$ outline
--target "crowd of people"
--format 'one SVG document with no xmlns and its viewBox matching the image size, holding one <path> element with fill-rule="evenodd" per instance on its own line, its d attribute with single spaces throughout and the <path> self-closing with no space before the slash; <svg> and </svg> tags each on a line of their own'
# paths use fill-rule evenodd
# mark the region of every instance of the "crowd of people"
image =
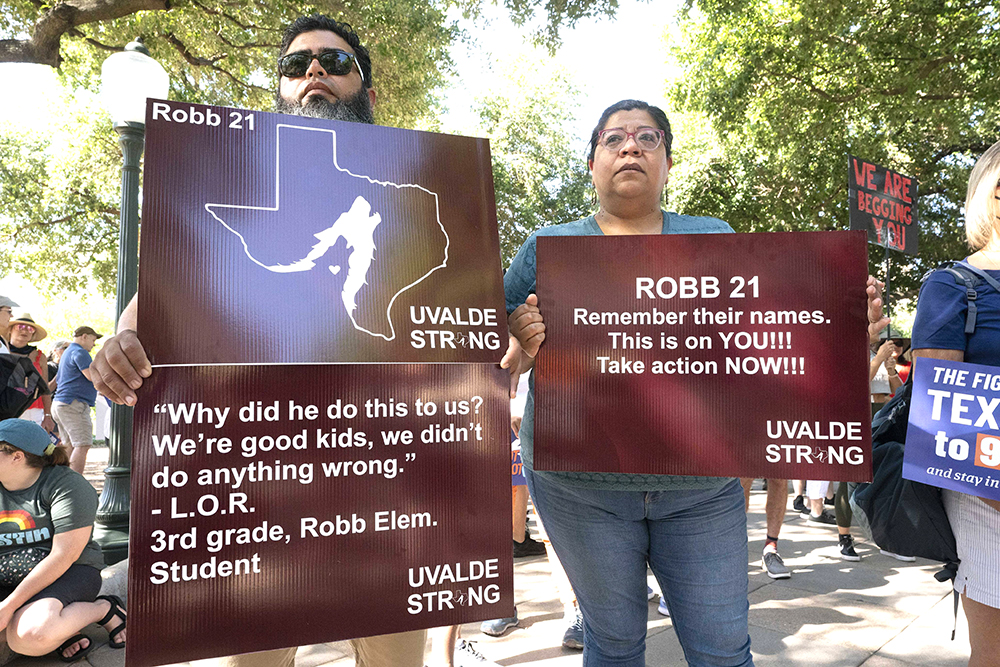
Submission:
<svg viewBox="0 0 1000 667">
<path fill-rule="evenodd" d="M 47 339 L 49 332 L 28 313 L 12 314 L 18 304 L 6 296 L 0 296 L 0 354 L 27 357 L 44 382 L 46 391 L 15 417 L 0 420 L 0 533 L 9 537 L 0 543 L 0 622 L 9 649 L 24 655 L 38 656 L 50 653 L 64 662 L 78 662 L 96 647 L 81 629 L 96 622 L 108 629 L 111 647 L 124 648 L 126 637 L 126 614 L 123 602 L 115 596 L 100 596 L 104 557 L 92 534 L 98 505 L 96 490 L 82 475 L 93 436 L 91 413 L 97 393 L 89 378 L 90 352 L 101 335 L 86 325 L 75 329 L 72 341 L 58 340 L 47 355 L 34 344 Z"/>
<path fill-rule="evenodd" d="M 511 345 L 500 364 L 515 378 L 531 370 L 524 421 L 514 426 L 521 448 L 512 457 L 513 550 L 522 556 L 542 553 L 525 531 L 524 513 L 530 493 L 557 578 L 565 575 L 564 603 L 571 621 L 563 644 L 582 649 L 584 666 L 644 666 L 648 600 L 647 569 L 651 569 L 661 589 L 661 612 L 670 615 L 688 665 L 753 666 L 748 624 L 746 507 L 751 480 L 690 476 L 540 472 L 533 467 L 534 359 L 544 352 L 545 322 L 535 294 L 535 246 L 538 236 L 733 233 L 728 223 L 715 218 L 681 215 L 664 210 L 664 190 L 672 167 L 670 123 L 661 109 L 634 99 L 609 105 L 593 127 L 587 160 L 598 202 L 596 213 L 574 222 L 543 228 L 529 236 L 504 277 Z M 30 406 L 23 419 L 0 422 L 0 498 L 4 510 L 27 507 L 26 493 L 59 495 L 35 521 L 50 534 L 39 560 L 4 567 L 6 552 L 0 548 L 0 585 L 8 585 L 4 575 L 21 568 L 0 608 L 11 647 L 33 655 L 58 648 L 60 656 L 74 660 L 92 647 L 76 632 L 94 620 L 106 624 L 115 646 L 124 643 L 125 610 L 118 599 L 96 597 L 100 559 L 90 538 L 96 505 L 93 490 L 80 477 L 93 433 L 90 416 L 97 390 L 119 404 L 135 405 L 137 388 L 154 372 L 135 331 L 136 301 L 128 305 L 117 330 L 91 361 L 90 354 L 101 335 L 87 326 L 76 329 L 72 342 L 58 342 L 48 359 L 32 345 L 47 338 L 46 330 L 25 313 L 11 320 L 14 302 L 0 296 L 0 353 L 26 354 L 55 391 Z M 323 16 L 298 18 L 285 32 L 276 62 L 280 77 L 276 108 L 279 112 L 372 124 L 375 95 L 370 54 L 351 27 Z M 995 554 L 1000 553 L 1000 505 L 954 492 L 945 493 L 962 560 L 955 589 L 961 592 L 970 627 L 973 666 L 994 664 L 1000 649 L 1000 582 Z M 913 356 L 1000 365 L 1000 294 L 988 293 L 979 302 L 980 324 L 972 338 L 963 333 L 965 301 L 955 283 L 931 278 L 921 296 L 913 336 Z M 972 264 L 1000 276 L 1000 143 L 989 150 L 972 171 L 966 214 Z M 427 633 L 423 630 L 352 640 L 358 666 L 417 667 L 438 659 L 441 664 L 484 664 L 485 660 L 451 627 L 439 657 L 424 656 Z M 855 561 L 847 484 L 801 479 L 792 505 L 810 522 L 839 527 L 841 556 Z M 878 282 L 870 277 L 867 285 L 873 413 L 901 384 L 895 343 L 877 339 L 885 325 Z M 788 480 L 771 479 L 767 488 L 767 535 L 760 566 L 773 578 L 791 577 L 777 550 L 788 501 Z M 294 664 L 295 648 L 219 659 L 219 665 L 278 667 Z M 483 632 L 497 636 L 518 623 L 517 616 L 484 623 Z"/>
</svg>

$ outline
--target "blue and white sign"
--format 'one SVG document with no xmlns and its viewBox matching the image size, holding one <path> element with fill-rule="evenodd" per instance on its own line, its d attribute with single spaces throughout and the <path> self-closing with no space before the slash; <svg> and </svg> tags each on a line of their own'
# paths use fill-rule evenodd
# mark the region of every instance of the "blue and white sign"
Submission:
<svg viewBox="0 0 1000 667">
<path fill-rule="evenodd" d="M 990 499 L 1000 500 L 1000 367 L 921 358 L 916 364 L 903 467 L 903 478 Z"/>
</svg>

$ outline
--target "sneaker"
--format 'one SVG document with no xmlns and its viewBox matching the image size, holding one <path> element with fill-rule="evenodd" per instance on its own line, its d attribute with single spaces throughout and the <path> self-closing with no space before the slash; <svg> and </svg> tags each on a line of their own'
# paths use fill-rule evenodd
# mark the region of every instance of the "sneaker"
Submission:
<svg viewBox="0 0 1000 667">
<path fill-rule="evenodd" d="M 670 616 L 669 610 L 665 599 L 661 596 L 657 610 L 659 614 L 668 617 Z"/>
<path fill-rule="evenodd" d="M 845 535 L 841 535 L 839 539 L 841 558 L 846 561 L 857 562 L 861 560 L 861 557 L 855 551 L 853 537 L 849 534 Z"/>
<path fill-rule="evenodd" d="M 650 601 L 654 599 L 655 595 L 655 593 L 653 589 L 648 585 L 647 586 L 647 600 Z"/>
<path fill-rule="evenodd" d="M 524 541 L 520 543 L 512 540 L 513 544 L 513 558 L 519 558 L 537 556 L 546 554 L 546 549 L 544 543 L 534 540 L 526 533 Z"/>
<path fill-rule="evenodd" d="M 455 667 L 500 667 L 497 663 L 490 661 L 473 647 L 474 643 L 463 639 L 458 639 L 454 653 L 454 663 Z"/>
<path fill-rule="evenodd" d="M 568 627 L 563 636 L 562 645 L 566 648 L 577 650 L 582 650 L 584 646 L 584 631 L 582 614 L 578 611 L 573 624 Z"/>
<path fill-rule="evenodd" d="M 883 549 L 879 551 L 883 555 L 891 557 L 904 562 L 915 562 L 916 558 L 911 556 L 905 556 L 898 554 Z"/>
<path fill-rule="evenodd" d="M 488 636 L 498 637 L 503 635 L 509 628 L 518 626 L 518 620 L 516 606 L 514 616 L 507 618 L 503 618 L 485 621 L 481 625 L 480 631 Z"/>
<path fill-rule="evenodd" d="M 800 513 L 807 512 L 804 496 L 798 495 L 794 498 L 792 506 L 794 511 Z"/>
<path fill-rule="evenodd" d="M 831 498 L 825 498 L 824 501 L 824 505 L 828 506 L 832 506 L 831 507 L 835 505 L 835 499 Z"/>
<path fill-rule="evenodd" d="M 791 571 L 785 566 L 781 557 L 775 550 L 764 551 L 762 558 L 762 568 L 771 579 L 787 579 L 791 577 Z"/>
<path fill-rule="evenodd" d="M 830 526 L 837 526 L 835 515 L 824 509 L 821 515 L 815 516 L 810 513 L 807 519 L 809 523 Z"/>
</svg>

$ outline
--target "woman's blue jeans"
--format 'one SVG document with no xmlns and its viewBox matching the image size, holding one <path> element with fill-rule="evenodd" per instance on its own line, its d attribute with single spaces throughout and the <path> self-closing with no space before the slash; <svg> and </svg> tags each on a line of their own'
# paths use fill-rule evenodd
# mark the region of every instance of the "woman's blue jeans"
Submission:
<svg viewBox="0 0 1000 667">
<path fill-rule="evenodd" d="M 639 492 L 595 490 L 573 487 L 525 468 L 531 497 L 576 594 L 584 620 L 584 667 L 626 666 L 645 667 L 645 642 L 648 613 L 646 572 L 647 562 L 657 579 L 670 610 L 671 619 L 689 665 L 696 667 L 752 667 L 748 629 L 748 563 L 746 519 L 742 489 L 738 480 L 732 480 L 720 489 Z"/>
</svg>

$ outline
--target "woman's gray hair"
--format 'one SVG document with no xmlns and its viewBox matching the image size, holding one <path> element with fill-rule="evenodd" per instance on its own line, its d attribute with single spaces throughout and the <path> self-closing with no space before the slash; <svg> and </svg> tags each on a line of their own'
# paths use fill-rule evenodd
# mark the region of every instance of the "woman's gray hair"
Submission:
<svg viewBox="0 0 1000 667">
<path fill-rule="evenodd" d="M 995 228 L 1000 216 L 1000 201 L 995 199 L 996 189 L 1000 181 L 1000 142 L 996 142 L 979 159 L 970 174 L 965 208 L 967 242 L 974 251 L 984 248 L 993 237 Z"/>
</svg>

